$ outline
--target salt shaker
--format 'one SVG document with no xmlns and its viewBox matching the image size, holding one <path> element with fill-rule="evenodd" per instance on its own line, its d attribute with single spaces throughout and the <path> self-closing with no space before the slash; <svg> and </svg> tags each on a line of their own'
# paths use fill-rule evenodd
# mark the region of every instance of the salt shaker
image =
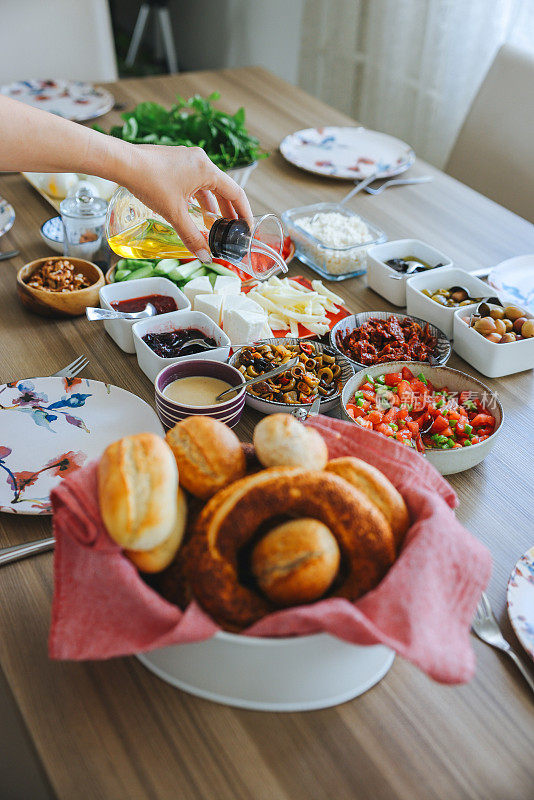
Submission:
<svg viewBox="0 0 534 800">
<path fill-rule="evenodd" d="M 60 210 L 64 234 L 64 255 L 82 258 L 92 261 L 102 267 L 109 267 L 110 252 L 104 232 L 104 228 L 108 202 L 96 196 L 91 186 L 87 184 L 81 184 L 75 195 L 65 198 L 60 205 Z"/>
</svg>

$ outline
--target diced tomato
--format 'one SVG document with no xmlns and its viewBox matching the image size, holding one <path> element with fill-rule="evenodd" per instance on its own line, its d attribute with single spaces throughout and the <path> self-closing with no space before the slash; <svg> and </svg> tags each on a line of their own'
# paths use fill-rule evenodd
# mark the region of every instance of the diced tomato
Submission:
<svg viewBox="0 0 534 800">
<path fill-rule="evenodd" d="M 377 426 L 376 431 L 384 435 L 389 436 L 393 436 L 395 432 L 386 424 L 382 422 Z"/>
<path fill-rule="evenodd" d="M 460 420 L 461 416 L 460 413 L 455 410 L 451 410 L 453 409 L 447 411 L 447 415 L 450 421 L 451 420 Z"/>
<path fill-rule="evenodd" d="M 457 436 L 462 436 L 465 432 L 465 426 L 467 422 L 467 418 L 461 417 L 457 422 L 455 429 Z"/>
<path fill-rule="evenodd" d="M 401 380 L 398 385 L 398 395 L 401 401 L 404 402 L 411 403 L 414 397 L 414 393 L 411 384 L 405 380 Z"/>
<path fill-rule="evenodd" d="M 495 427 L 495 420 L 493 416 L 482 413 L 478 413 L 471 421 L 471 425 L 474 427 L 484 426 L 485 427 Z"/>
<path fill-rule="evenodd" d="M 407 407 L 406 406 L 402 408 L 399 408 L 398 415 L 398 419 L 404 420 L 408 416 L 409 412 Z"/>
<path fill-rule="evenodd" d="M 376 410 L 371 410 L 367 416 L 367 418 L 373 425 L 378 424 L 382 422 L 383 415 L 380 411 Z"/>
<path fill-rule="evenodd" d="M 369 382 L 367 381 L 358 388 L 362 391 L 364 390 L 367 391 L 375 391 L 375 387 Z"/>
<path fill-rule="evenodd" d="M 355 419 L 358 417 L 361 417 L 365 415 L 364 409 L 351 403 L 347 403 L 347 411 L 352 418 Z"/>
<path fill-rule="evenodd" d="M 409 368 L 403 366 L 402 371 L 402 376 L 403 380 L 407 381 L 411 381 L 415 378 L 412 372 Z"/>
<path fill-rule="evenodd" d="M 428 393 L 428 386 L 418 379 L 416 378 L 411 381 L 411 386 L 413 390 L 416 394 L 424 395 L 424 394 Z"/>
<path fill-rule="evenodd" d="M 383 422 L 394 422 L 397 418 L 398 413 L 398 409 L 396 407 L 392 407 L 384 414 L 383 418 Z"/>
<path fill-rule="evenodd" d="M 365 428 L 372 429 L 373 427 L 372 423 L 367 420 L 360 417 L 361 418 L 359 418 L 355 420 L 360 426 Z"/>
<path fill-rule="evenodd" d="M 462 444 L 457 442 L 455 442 L 452 449 L 462 448 Z"/>
<path fill-rule="evenodd" d="M 448 437 L 453 437 L 453 431 L 451 427 L 449 426 L 447 426 L 442 432 L 441 430 L 441 435 Z"/>
<path fill-rule="evenodd" d="M 407 428 L 408 428 L 414 437 L 417 437 L 419 433 L 419 428 L 418 423 L 407 419 L 406 423 Z"/>
<path fill-rule="evenodd" d="M 470 399 L 470 396 L 471 392 L 467 391 L 462 391 L 464 392 L 460 392 L 459 396 L 458 401 L 459 404 L 463 404 L 466 400 Z"/>
<path fill-rule="evenodd" d="M 482 427 L 477 429 L 477 436 L 482 437 L 486 437 L 493 434 L 493 429 L 488 427 Z"/>
<path fill-rule="evenodd" d="M 376 396 L 374 391 L 366 390 L 361 390 L 364 399 L 371 402 L 375 400 Z"/>
<path fill-rule="evenodd" d="M 397 372 L 395 373 L 388 373 L 384 375 L 385 384 L 389 386 L 395 386 L 399 384 L 403 377 L 401 372 Z"/>
<path fill-rule="evenodd" d="M 479 436 L 473 436 L 471 439 L 472 444 L 476 444 L 480 442 L 478 441 L 482 441 L 481 440 Z"/>
<path fill-rule="evenodd" d="M 448 422 L 446 418 L 438 414 L 434 420 L 431 430 L 432 433 L 440 433 L 445 430 L 448 426 Z"/>
</svg>

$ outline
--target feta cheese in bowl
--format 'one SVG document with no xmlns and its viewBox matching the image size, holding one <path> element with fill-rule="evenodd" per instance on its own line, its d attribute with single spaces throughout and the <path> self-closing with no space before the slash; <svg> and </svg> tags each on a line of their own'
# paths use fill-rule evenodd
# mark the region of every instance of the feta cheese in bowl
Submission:
<svg viewBox="0 0 534 800">
<path fill-rule="evenodd" d="M 340 280 L 364 274 L 366 270 L 368 246 L 385 241 L 386 237 L 382 231 L 354 212 L 337 203 L 320 203 L 313 205 L 292 209 L 283 213 L 282 218 L 296 247 L 296 255 L 316 272 L 331 280 Z"/>
</svg>

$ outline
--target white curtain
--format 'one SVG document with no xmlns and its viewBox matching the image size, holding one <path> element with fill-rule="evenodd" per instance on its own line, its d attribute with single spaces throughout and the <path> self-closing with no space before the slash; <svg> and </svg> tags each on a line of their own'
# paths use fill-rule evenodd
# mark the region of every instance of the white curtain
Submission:
<svg viewBox="0 0 534 800">
<path fill-rule="evenodd" d="M 391 133 L 410 143 L 418 155 L 440 167 L 444 165 L 469 107 L 499 48 L 506 40 L 534 49 L 534 0 L 304 0 L 299 76 L 300 85 L 329 104 L 351 115 L 367 127 Z"/>
</svg>

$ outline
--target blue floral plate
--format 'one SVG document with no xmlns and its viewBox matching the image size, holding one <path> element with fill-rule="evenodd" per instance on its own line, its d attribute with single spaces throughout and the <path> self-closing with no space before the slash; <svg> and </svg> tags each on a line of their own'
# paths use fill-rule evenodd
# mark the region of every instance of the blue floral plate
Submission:
<svg viewBox="0 0 534 800">
<path fill-rule="evenodd" d="M 45 377 L 20 380 L 0 386 L 0 511 L 21 514 L 51 514 L 50 492 L 67 476 L 101 455 L 107 446 L 123 436 L 143 432 L 151 432 L 162 436 L 163 429 L 154 410 L 137 396 L 121 388 L 94 380 Z"/>
<path fill-rule="evenodd" d="M 518 560 L 509 579 L 507 591 L 507 599 L 508 613 L 515 632 L 521 643 L 530 656 L 534 659 L 534 547 L 532 547 Z"/>
<path fill-rule="evenodd" d="M 63 244 L 64 234 L 62 222 L 60 216 L 56 216 L 45 221 L 39 230 L 42 238 L 51 249 L 63 255 Z"/>
<path fill-rule="evenodd" d="M 12 206 L 4 199 L 0 196 L 0 236 L 1 236 L 8 232 L 14 224 L 15 218 L 15 212 Z"/>
</svg>

